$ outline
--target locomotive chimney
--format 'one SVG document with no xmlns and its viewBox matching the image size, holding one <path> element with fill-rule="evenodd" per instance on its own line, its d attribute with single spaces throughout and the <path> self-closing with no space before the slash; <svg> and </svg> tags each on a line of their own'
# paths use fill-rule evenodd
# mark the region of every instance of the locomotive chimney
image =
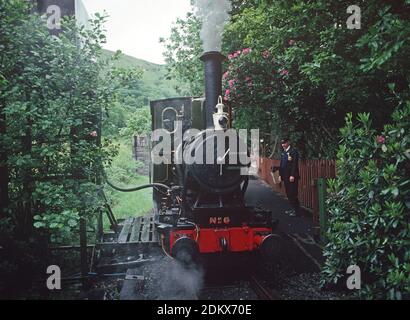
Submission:
<svg viewBox="0 0 410 320">
<path fill-rule="evenodd" d="M 206 124 L 207 128 L 214 128 L 213 115 L 215 111 L 215 108 L 218 102 L 218 98 L 222 95 L 222 62 L 226 58 L 219 52 L 215 51 L 211 51 L 203 54 L 201 59 L 204 63 L 205 75 L 205 92 L 206 120 Z"/>
</svg>

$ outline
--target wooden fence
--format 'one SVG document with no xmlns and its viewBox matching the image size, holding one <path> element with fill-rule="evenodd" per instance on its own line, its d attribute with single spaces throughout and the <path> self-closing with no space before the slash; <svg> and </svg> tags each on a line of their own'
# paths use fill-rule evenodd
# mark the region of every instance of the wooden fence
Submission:
<svg viewBox="0 0 410 320">
<path fill-rule="evenodd" d="M 299 199 L 302 206 L 312 211 L 313 215 L 313 219 L 316 226 L 319 224 L 318 205 L 317 178 L 334 178 L 336 174 L 335 160 L 301 160 L 299 163 L 300 178 L 299 185 Z M 259 177 L 265 181 L 276 191 L 286 196 L 284 185 L 283 183 L 279 184 L 274 184 L 271 174 L 271 167 L 280 165 L 280 160 L 274 160 L 266 158 L 260 158 Z"/>
</svg>

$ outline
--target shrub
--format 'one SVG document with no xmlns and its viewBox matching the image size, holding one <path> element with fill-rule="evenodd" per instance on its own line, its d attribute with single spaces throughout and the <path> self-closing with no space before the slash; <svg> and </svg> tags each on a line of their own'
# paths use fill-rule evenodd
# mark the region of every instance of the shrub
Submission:
<svg viewBox="0 0 410 320">
<path fill-rule="evenodd" d="M 401 299 L 410 297 L 410 161 L 410 101 L 406 102 L 393 113 L 391 124 L 385 126 L 382 135 L 373 130 L 369 114 L 358 115 L 359 124 L 354 125 L 351 113 L 346 117 L 346 126 L 341 129 L 342 139 L 337 156 L 337 178 L 328 183 L 328 197 L 329 226 L 327 233 L 328 243 L 325 248 L 324 253 L 326 260 L 322 273 L 322 284 L 343 284 L 348 265 L 359 265 L 362 273 L 362 288 L 359 292 L 360 298 L 375 299 Z"/>
</svg>

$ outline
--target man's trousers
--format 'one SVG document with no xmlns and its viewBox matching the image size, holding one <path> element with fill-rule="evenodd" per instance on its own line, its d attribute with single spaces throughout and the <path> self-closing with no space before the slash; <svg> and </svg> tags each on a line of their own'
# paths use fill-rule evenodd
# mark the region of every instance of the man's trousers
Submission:
<svg viewBox="0 0 410 320">
<path fill-rule="evenodd" d="M 295 179 L 295 181 L 294 182 L 290 182 L 288 177 L 284 179 L 285 188 L 286 190 L 286 194 L 291 206 L 292 206 L 296 213 L 297 212 L 299 211 L 300 205 L 298 198 L 298 191 L 299 179 Z"/>
</svg>

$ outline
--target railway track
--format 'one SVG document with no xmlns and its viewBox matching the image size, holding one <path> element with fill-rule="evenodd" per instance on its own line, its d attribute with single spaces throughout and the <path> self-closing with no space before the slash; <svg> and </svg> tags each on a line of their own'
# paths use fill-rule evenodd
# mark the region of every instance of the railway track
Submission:
<svg viewBox="0 0 410 320">
<path fill-rule="evenodd" d="M 239 299 L 250 300 L 282 300 L 281 295 L 275 290 L 265 285 L 263 281 L 259 280 L 257 276 L 253 275 L 249 275 L 228 284 L 221 284 L 205 285 L 199 297 L 200 300 L 235 300 Z"/>
<path fill-rule="evenodd" d="M 256 276 L 252 275 L 251 275 L 249 280 L 251 288 L 252 288 L 260 300 L 281 300 L 279 293 L 274 290 L 270 288 L 266 288 L 262 283 L 262 282 L 258 280 Z"/>
</svg>

